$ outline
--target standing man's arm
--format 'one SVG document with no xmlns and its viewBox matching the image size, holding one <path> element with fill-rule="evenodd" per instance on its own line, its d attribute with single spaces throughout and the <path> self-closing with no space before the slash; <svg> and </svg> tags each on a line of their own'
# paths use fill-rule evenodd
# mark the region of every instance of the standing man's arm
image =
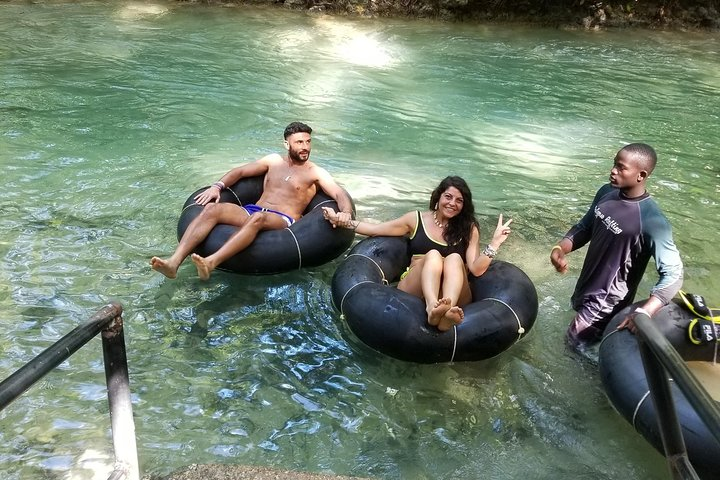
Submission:
<svg viewBox="0 0 720 480">
<path fill-rule="evenodd" d="M 559 273 L 566 273 L 568 268 L 567 254 L 583 246 L 589 242 L 592 236 L 592 229 L 595 217 L 595 207 L 598 203 L 600 199 L 613 189 L 611 185 L 607 184 L 600 188 L 597 192 L 587 212 L 577 224 L 573 226 L 557 244 L 551 248 L 550 259 L 551 263 Z"/>
<path fill-rule="evenodd" d="M 681 288 L 683 283 L 684 268 L 678 251 L 673 242 L 671 249 L 663 248 L 663 253 L 655 253 L 656 265 L 659 276 L 659 280 L 653 288 L 650 297 L 641 308 L 651 317 L 662 307 L 668 304 Z"/>
<path fill-rule="evenodd" d="M 643 305 L 632 312 L 618 325 L 618 331 L 626 328 L 630 329 L 632 333 L 636 333 L 636 328 L 633 319 L 635 314 L 644 313 L 651 317 L 664 306 L 675 296 L 682 286 L 683 272 L 682 263 L 677 271 L 670 276 L 661 276 L 658 282 L 652 291 L 650 296 Z M 658 288 L 663 282 L 670 282 L 664 287 Z"/>
<path fill-rule="evenodd" d="M 645 220 L 647 225 L 648 248 L 650 248 L 655 261 L 656 267 L 659 277 L 658 281 L 652 289 L 648 300 L 639 308 L 626 317 L 617 329 L 629 328 L 634 334 L 636 330 L 632 317 L 638 313 L 644 313 L 651 317 L 661 308 L 669 303 L 681 288 L 683 281 L 684 269 L 680 254 L 673 240 L 671 226 L 663 215 L 658 212 L 652 217 Z"/>
<path fill-rule="evenodd" d="M 338 215 L 338 221 L 340 223 L 349 221 L 352 217 L 352 203 L 350 198 L 346 191 L 338 185 L 329 173 L 320 167 L 318 167 L 318 178 L 317 182 L 321 189 L 337 202 L 339 210 Z"/>
</svg>

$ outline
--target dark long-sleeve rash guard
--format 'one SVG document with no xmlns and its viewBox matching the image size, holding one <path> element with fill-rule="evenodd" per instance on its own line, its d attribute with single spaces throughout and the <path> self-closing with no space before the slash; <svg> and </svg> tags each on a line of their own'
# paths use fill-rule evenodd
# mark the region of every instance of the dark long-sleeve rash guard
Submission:
<svg viewBox="0 0 720 480">
<path fill-rule="evenodd" d="M 599 189 L 588 211 L 578 224 L 571 228 L 565 237 L 572 241 L 573 251 L 590 242 L 581 273 L 571 300 L 574 308 L 587 324 L 594 325 L 602 330 L 616 312 L 632 303 L 638 287 L 650 258 L 654 257 L 659 280 L 649 293 L 667 304 L 682 286 L 683 266 L 678 250 L 673 242 L 671 226 L 657 204 L 647 192 L 639 197 L 630 199 L 623 196 L 620 190 L 608 184 Z"/>
</svg>

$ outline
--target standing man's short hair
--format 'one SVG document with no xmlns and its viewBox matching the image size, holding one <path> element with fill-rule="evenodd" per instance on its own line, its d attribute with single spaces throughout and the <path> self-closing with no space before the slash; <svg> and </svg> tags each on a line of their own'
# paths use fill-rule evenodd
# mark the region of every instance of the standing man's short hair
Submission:
<svg viewBox="0 0 720 480">
<path fill-rule="evenodd" d="M 286 139 L 290 136 L 296 133 L 305 133 L 312 134 L 312 128 L 306 124 L 299 122 L 292 122 L 285 128 L 284 133 L 284 139 Z"/>
<path fill-rule="evenodd" d="M 621 149 L 634 157 L 639 161 L 642 168 L 648 172 L 648 176 L 654 169 L 657 162 L 657 155 L 654 149 L 649 145 L 642 143 L 633 143 L 627 145 Z"/>
</svg>

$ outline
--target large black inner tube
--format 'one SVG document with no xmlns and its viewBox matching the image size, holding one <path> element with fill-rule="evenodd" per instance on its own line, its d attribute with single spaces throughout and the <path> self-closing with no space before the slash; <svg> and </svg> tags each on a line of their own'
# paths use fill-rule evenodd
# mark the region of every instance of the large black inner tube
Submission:
<svg viewBox="0 0 720 480">
<path fill-rule="evenodd" d="M 464 322 L 444 333 L 428 325 L 424 301 L 388 284 L 398 279 L 410 262 L 408 239 L 396 237 L 370 237 L 358 243 L 351 251 L 335 272 L 332 282 L 332 296 L 334 305 L 342 314 L 352 332 L 365 344 L 378 351 L 397 359 L 419 363 L 432 363 L 481 360 L 492 357 L 504 351 L 527 334 L 533 326 L 538 310 L 538 299 L 534 285 L 522 270 L 507 262 L 493 261 L 487 272 L 479 277 L 469 276 L 474 301 L 462 308 L 465 313 Z"/>
<path fill-rule="evenodd" d="M 601 379 L 607 396 L 614 407 L 658 452 L 665 453 L 656 417 L 656 409 L 649 394 L 649 388 L 638 345 L 637 337 L 628 330 L 617 331 L 617 327 L 627 314 L 639 306 L 642 301 L 620 311 L 609 323 L 599 350 L 599 366 Z M 698 475 L 704 479 L 717 479 L 720 471 L 720 446 L 676 384 L 672 383 L 671 390 L 689 458 Z M 715 357 L 715 346 L 711 344 L 694 345 L 688 338 L 688 327 L 693 318 L 692 314 L 676 300 L 655 313 L 652 320 L 685 361 L 701 361 L 712 362 Z"/>
<path fill-rule="evenodd" d="M 319 266 L 336 258 L 349 248 L 354 238 L 354 232 L 347 229 L 335 228 L 323 218 L 322 207 L 327 206 L 338 210 L 337 203 L 321 190 L 316 193 L 300 219 L 288 228 L 261 232 L 250 246 L 221 264 L 220 269 L 243 274 L 274 274 L 302 268 Z M 244 178 L 221 192 L 220 201 L 243 205 L 256 202 L 262 194 L 264 176 Z M 220 224 L 213 229 L 205 240 L 194 251 L 201 256 L 207 256 L 215 252 L 239 229 L 235 226 Z M 204 207 L 196 204 L 194 199 L 197 194 L 205 190 L 206 186 L 191 194 L 184 204 L 177 226 L 177 235 L 179 240 L 193 219 L 197 217 Z"/>
</svg>

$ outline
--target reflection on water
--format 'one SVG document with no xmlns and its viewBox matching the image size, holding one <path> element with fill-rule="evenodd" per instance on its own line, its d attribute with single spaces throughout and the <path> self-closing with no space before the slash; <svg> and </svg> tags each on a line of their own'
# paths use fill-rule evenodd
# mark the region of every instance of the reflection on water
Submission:
<svg viewBox="0 0 720 480">
<path fill-rule="evenodd" d="M 704 294 L 712 304 L 720 256 L 714 247 L 720 187 L 716 133 L 720 71 L 714 39 L 702 35 L 647 32 L 592 33 L 410 21 L 334 18 L 273 9 L 120 2 L 0 4 L 0 155 L 5 187 L 0 203 L 0 371 L 7 376 L 112 298 L 123 303 L 141 470 L 159 475 L 193 463 L 237 463 L 393 479 L 496 478 L 668 478 L 662 458 L 612 410 L 602 391 L 595 366 L 565 351 L 563 335 L 571 314 L 568 303 L 584 252 L 573 253 L 570 274 L 557 276 L 548 265 L 549 248 L 585 211 L 596 189 L 607 179 L 612 156 L 627 141 L 644 141 L 657 146 L 661 161 L 648 187 L 670 217 L 686 267 L 686 290 Z M 320 268 L 267 277 L 244 277 L 220 272 L 209 282 L 198 281 L 193 265 L 182 265 L 178 279 L 172 282 L 149 270 L 148 258 L 173 251 L 178 213 L 189 192 L 218 178 L 231 167 L 282 148 L 281 129 L 296 118 L 315 127 L 313 157 L 349 190 L 362 218 L 378 222 L 424 206 L 431 190 L 444 175 L 461 174 L 472 187 L 485 241 L 500 212 L 513 219 L 513 233 L 499 255 L 521 267 L 537 285 L 540 313 L 531 335 L 507 352 L 486 362 L 449 365 L 413 365 L 382 357 L 357 341 L 331 306 L 329 284 L 339 259 Z M 0 457 L 7 479 L 89 477 L 92 469 L 110 469 L 112 454 L 100 346 L 92 342 L 3 412 L 0 421 Z M 656 278 L 650 271 L 640 290 L 647 292 Z"/>
</svg>

